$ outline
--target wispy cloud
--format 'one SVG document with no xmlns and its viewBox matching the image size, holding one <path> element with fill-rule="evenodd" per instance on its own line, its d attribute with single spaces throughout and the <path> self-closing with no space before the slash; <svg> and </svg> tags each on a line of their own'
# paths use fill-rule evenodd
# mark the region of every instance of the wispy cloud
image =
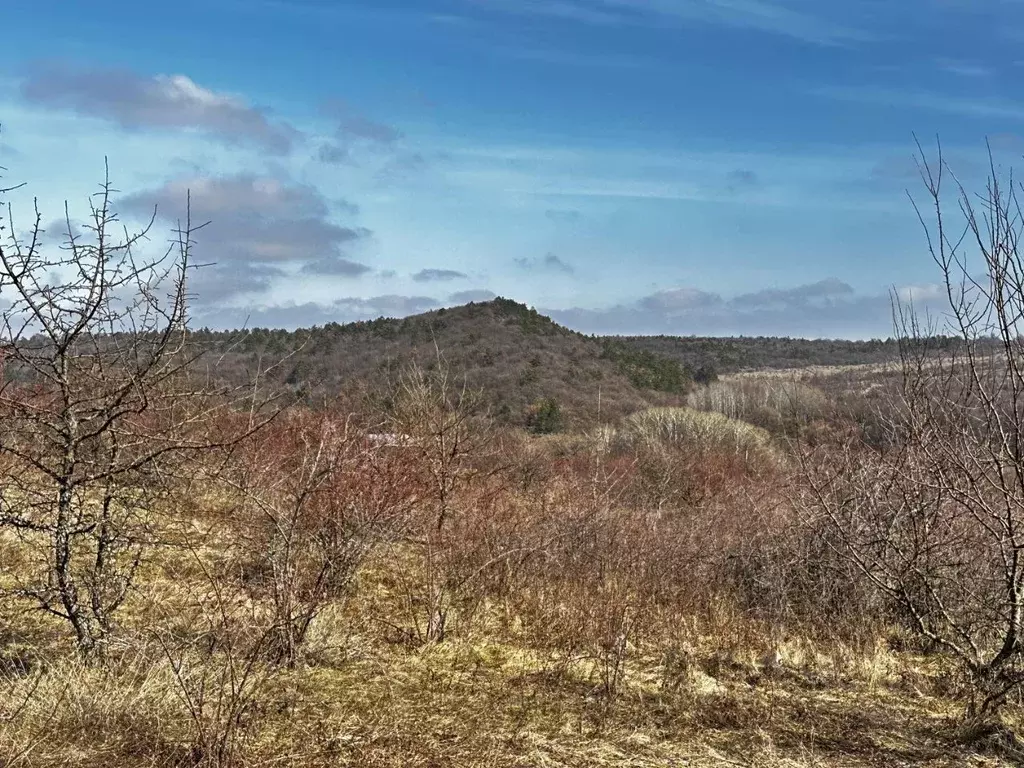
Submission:
<svg viewBox="0 0 1024 768">
<path fill-rule="evenodd" d="M 465 291 L 456 292 L 449 295 L 448 299 L 448 303 L 458 305 L 473 302 L 485 302 L 493 300 L 497 296 L 494 292 L 484 289 L 473 289 Z"/>
<path fill-rule="evenodd" d="M 443 282 L 468 278 L 465 273 L 455 270 L 449 269 L 431 268 L 421 270 L 412 276 L 413 281 L 422 283 L 431 282 Z"/>
<path fill-rule="evenodd" d="M 947 73 L 967 78 L 984 78 L 993 76 L 996 72 L 990 67 L 973 62 L 951 59 L 940 59 L 937 63 L 939 68 Z"/>
<path fill-rule="evenodd" d="M 610 53 L 586 53 L 578 51 L 487 46 L 486 51 L 525 61 L 564 67 L 615 69 L 625 70 L 661 66 L 657 61 L 636 56 Z"/>
<path fill-rule="evenodd" d="M 402 137 L 401 131 L 392 126 L 378 122 L 362 116 L 352 116 L 342 120 L 338 127 L 338 133 L 343 137 L 355 140 L 364 140 L 373 143 L 390 145 Z"/>
<path fill-rule="evenodd" d="M 761 180 L 759 176 L 755 171 L 748 169 L 737 169 L 729 172 L 726 176 L 726 190 L 731 193 L 736 193 L 755 189 L 761 186 Z"/>
<path fill-rule="evenodd" d="M 545 217 L 551 221 L 562 224 L 570 224 L 579 222 L 583 219 L 583 215 L 580 211 L 573 209 L 549 209 L 544 212 Z"/>
<path fill-rule="evenodd" d="M 523 270 L 533 272 L 540 272 L 559 273 L 567 275 L 573 275 L 576 271 L 574 267 L 555 254 L 549 252 L 542 258 L 519 258 L 515 259 L 515 263 Z"/>
<path fill-rule="evenodd" d="M 332 137 L 317 149 L 317 159 L 327 164 L 358 164 L 356 158 L 359 153 L 369 153 L 379 155 L 395 155 L 395 160 L 405 160 L 409 155 L 397 153 L 399 143 L 403 138 L 403 133 L 397 127 L 371 118 L 356 111 L 345 102 L 339 99 L 332 99 L 321 105 L 321 112 L 334 121 L 335 125 Z"/>
<path fill-rule="evenodd" d="M 467 190 L 488 190 L 488 194 L 505 194 L 510 200 L 532 198 L 550 220 L 562 223 L 580 220 L 590 206 L 618 200 L 714 203 L 772 208 L 806 207 L 816 209 L 891 209 L 891 201 L 849 188 L 850 180 L 870 180 L 877 155 L 896 152 L 891 145 L 847 147 L 819 147 L 803 151 L 666 151 L 625 148 L 535 145 L 531 146 L 447 146 L 449 157 L 441 170 L 450 187 Z"/>
<path fill-rule="evenodd" d="M 480 8 L 524 15 L 541 15 L 571 21 L 602 25 L 613 25 L 624 21 L 623 16 L 614 9 L 602 9 L 603 2 L 590 0 L 464 0 L 469 4 Z"/>
<path fill-rule="evenodd" d="M 856 27 L 836 22 L 795 9 L 778 0 L 464 0 L 474 6 L 516 14 L 539 15 L 596 25 L 651 25 L 704 23 L 781 35 L 820 45 L 840 45 L 877 39 L 876 35 Z"/>
<path fill-rule="evenodd" d="M 927 92 L 902 91 L 897 89 L 865 87 L 830 86 L 811 90 L 813 94 L 822 97 L 872 105 L 885 105 L 905 109 L 918 109 L 959 115 L 974 118 L 1024 120 L 1024 104 L 1003 99 L 960 97 Z"/>
</svg>

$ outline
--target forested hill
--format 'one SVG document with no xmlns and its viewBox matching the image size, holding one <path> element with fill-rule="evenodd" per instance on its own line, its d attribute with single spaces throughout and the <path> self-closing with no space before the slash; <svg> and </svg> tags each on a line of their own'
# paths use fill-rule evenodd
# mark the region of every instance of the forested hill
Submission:
<svg viewBox="0 0 1024 768">
<path fill-rule="evenodd" d="M 295 331 L 257 329 L 229 332 L 196 331 L 193 338 L 225 354 L 224 369 L 229 374 L 286 357 L 272 375 L 275 383 L 314 398 L 344 391 L 381 392 L 413 361 L 426 368 L 436 364 L 439 351 L 453 371 L 483 393 L 493 413 L 502 420 L 543 430 L 557 423 L 548 421 L 553 409 L 561 413 L 562 426 L 589 424 L 600 415 L 605 420 L 647 405 L 677 402 L 693 384 L 723 373 L 747 369 L 868 363 L 894 359 L 898 351 L 895 341 L 816 341 L 780 338 L 590 337 L 562 326 L 522 304 L 502 298 L 403 318 L 328 325 Z"/>
<path fill-rule="evenodd" d="M 197 331 L 192 337 L 224 354 L 223 369 L 229 375 L 288 356 L 273 374 L 274 381 L 312 398 L 344 392 L 382 393 L 413 361 L 426 369 L 436 365 L 439 352 L 455 375 L 466 378 L 469 387 L 481 390 L 493 415 L 503 421 L 544 431 L 592 423 L 600 417 L 606 420 L 648 405 L 678 402 L 691 385 L 691 375 L 681 363 L 619 342 L 591 337 L 569 330 L 525 306 L 504 298 L 398 319 L 383 319 L 345 324 L 331 324 L 293 332 L 263 329 L 229 332 Z"/>
</svg>

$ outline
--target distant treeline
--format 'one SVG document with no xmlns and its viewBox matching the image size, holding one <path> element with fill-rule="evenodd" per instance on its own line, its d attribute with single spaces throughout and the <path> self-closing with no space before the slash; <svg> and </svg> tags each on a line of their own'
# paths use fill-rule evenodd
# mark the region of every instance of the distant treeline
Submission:
<svg viewBox="0 0 1024 768">
<path fill-rule="evenodd" d="M 896 338 L 861 340 L 811 339 L 781 337 L 695 337 L 662 335 L 648 336 L 614 337 L 616 343 L 680 362 L 693 372 L 702 369 L 719 373 L 729 373 L 750 370 L 796 368 L 811 366 L 838 366 L 885 363 L 899 359 L 901 347 L 900 340 Z M 932 336 L 915 342 L 936 350 L 948 350 L 964 343 L 952 337 Z M 905 339 L 903 349 L 908 348 Z"/>
<path fill-rule="evenodd" d="M 219 368 L 222 375 L 243 377 L 255 367 L 277 362 L 271 380 L 304 396 L 317 398 L 355 391 L 379 391 L 412 361 L 428 368 L 436 364 L 438 353 L 472 387 L 482 389 L 494 414 L 505 422 L 527 426 L 541 408 L 555 402 L 566 415 L 565 425 L 581 425 L 596 419 L 625 414 L 643 406 L 677 403 L 691 388 L 714 381 L 718 375 L 747 370 L 882 363 L 898 359 L 901 346 L 896 339 L 861 341 L 752 337 L 723 338 L 674 336 L 606 337 L 587 335 L 568 329 L 523 304 L 501 298 L 399 319 L 383 318 L 344 324 L 334 323 L 293 331 L 258 328 L 230 331 L 196 330 L 191 338 L 225 359 Z M 941 336 L 922 341 L 938 349 L 957 343 Z"/>
</svg>

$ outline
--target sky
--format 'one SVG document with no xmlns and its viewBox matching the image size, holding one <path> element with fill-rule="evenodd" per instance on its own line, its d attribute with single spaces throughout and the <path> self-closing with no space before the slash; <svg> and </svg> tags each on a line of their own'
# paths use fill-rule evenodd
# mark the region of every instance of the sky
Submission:
<svg viewBox="0 0 1024 768">
<path fill-rule="evenodd" d="M 56 229 L 66 203 L 77 221 L 109 166 L 121 219 L 139 226 L 157 212 L 150 247 L 161 246 L 190 202 L 193 221 L 210 223 L 196 235 L 193 323 L 213 327 L 296 327 L 415 313 L 500 295 L 520 301 L 586 333 L 884 338 L 892 333 L 892 295 L 941 312 L 938 276 L 909 196 L 923 200 L 914 160 L 916 134 L 930 153 L 938 136 L 952 168 L 968 188 L 983 188 L 990 144 L 1001 173 L 1024 155 L 1024 0 L 303 0 L 49 1 L 4 3 L 5 55 L 0 70 L 0 186 L 26 182 L 7 197 L 18 223 L 26 220 L 37 197 L 45 223 Z"/>
</svg>

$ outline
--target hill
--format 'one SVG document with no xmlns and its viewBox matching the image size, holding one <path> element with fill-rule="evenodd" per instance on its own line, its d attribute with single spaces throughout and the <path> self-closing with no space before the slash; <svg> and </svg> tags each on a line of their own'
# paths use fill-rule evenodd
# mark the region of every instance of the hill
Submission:
<svg viewBox="0 0 1024 768">
<path fill-rule="evenodd" d="M 681 363 L 618 341 L 589 337 L 566 328 L 520 303 L 501 298 L 404 318 L 327 325 L 292 332 L 257 328 L 242 332 L 197 331 L 193 338 L 224 355 L 223 368 L 230 375 L 276 359 L 286 358 L 273 374 L 273 382 L 311 398 L 347 392 L 381 393 L 411 362 L 430 369 L 440 354 L 456 374 L 465 376 L 469 387 L 481 389 L 493 415 L 503 422 L 547 429 L 554 424 L 535 424 L 535 416 L 542 407 L 556 405 L 565 427 L 582 426 L 597 420 L 613 418 L 649 405 L 677 402 L 692 384 L 691 373 Z"/>
<path fill-rule="evenodd" d="M 602 337 L 585 335 L 560 325 L 526 305 L 502 298 L 396 319 L 386 318 L 291 331 L 260 328 L 229 332 L 197 331 L 194 338 L 222 355 L 229 376 L 284 357 L 271 382 L 313 399 L 344 392 L 382 393 L 411 362 L 430 369 L 439 356 L 473 388 L 482 390 L 493 415 L 503 422 L 529 427 L 540 407 L 556 405 L 566 428 L 618 417 L 646 406 L 676 403 L 696 383 L 705 383 L 722 373 L 755 370 L 884 363 L 899 357 L 896 339 L 862 341 L 751 337 L 727 338 L 662 336 L 640 337 Z"/>
</svg>

